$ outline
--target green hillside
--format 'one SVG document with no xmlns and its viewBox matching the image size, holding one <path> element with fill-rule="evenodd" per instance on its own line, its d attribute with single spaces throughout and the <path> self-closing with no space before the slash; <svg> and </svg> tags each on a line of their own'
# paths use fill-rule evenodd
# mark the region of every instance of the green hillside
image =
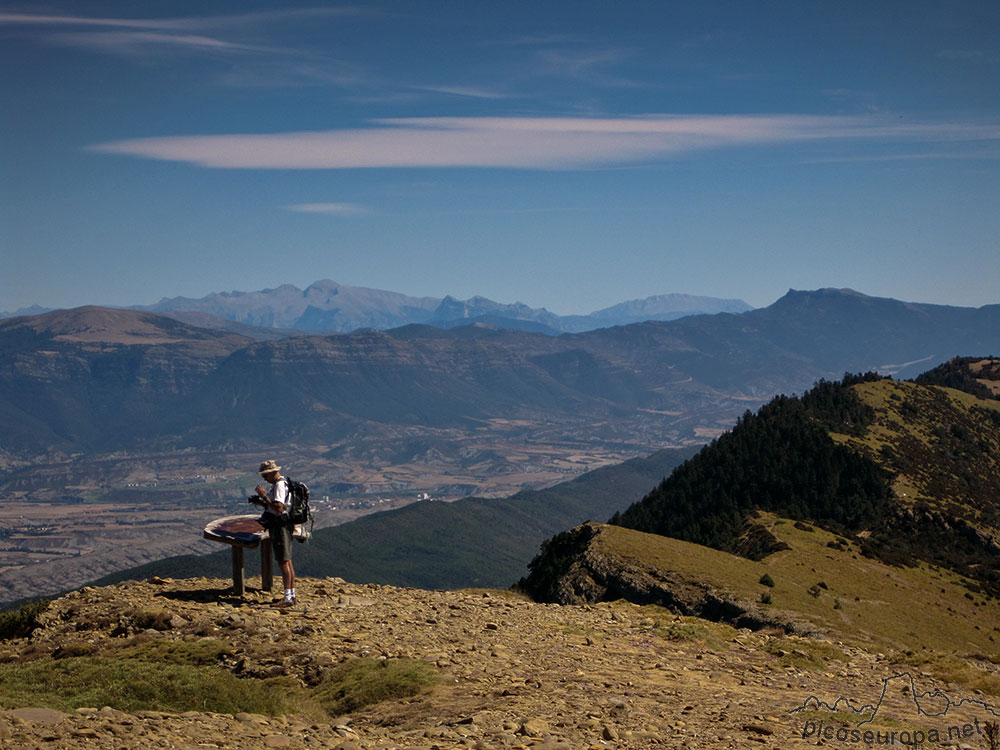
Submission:
<svg viewBox="0 0 1000 750">
<path fill-rule="evenodd" d="M 1000 526 L 1000 400 L 981 399 L 966 392 L 950 388 L 922 386 L 916 383 L 881 380 L 857 385 L 853 390 L 862 402 L 873 409 L 876 415 L 861 436 L 832 432 L 831 438 L 882 467 L 891 474 L 896 503 L 927 511 L 935 511 L 970 522 L 978 528 L 995 532 Z"/>
<path fill-rule="evenodd" d="M 745 627 L 777 629 L 853 642 L 880 651 L 898 649 L 911 661 L 918 649 L 932 662 L 943 652 L 1000 663 L 1000 401 L 993 397 L 997 360 L 970 358 L 950 362 L 916 382 L 899 382 L 872 374 L 821 383 L 800 397 L 778 397 L 754 414 L 747 413 L 732 429 L 683 465 L 644 498 L 612 518 L 611 525 L 586 524 L 547 539 L 519 587 L 538 600 L 569 604 L 624 599 Z M 938 386 L 942 380 L 962 388 Z"/>
<path fill-rule="evenodd" d="M 573 586 L 582 593 L 573 603 L 593 601 L 594 586 L 604 599 L 630 598 L 641 604 L 658 604 L 686 614 L 700 614 L 740 625 L 750 622 L 803 634 L 832 636 L 842 640 L 883 650 L 906 650 L 916 645 L 937 651 L 1000 655 L 1000 601 L 981 595 L 969 595 L 969 581 L 951 572 L 924 563 L 907 567 L 894 567 L 863 555 L 858 543 L 811 525 L 763 513 L 754 515 L 754 523 L 770 531 L 784 549 L 757 561 L 684 541 L 610 525 L 594 525 L 572 557 L 542 556 L 534 561 L 531 579 L 521 582 L 537 593 L 542 583 L 551 592 L 559 586 Z M 706 613 L 695 610 L 703 600 L 718 611 Z M 550 595 L 538 597 L 550 601 L 561 599 Z"/>
<path fill-rule="evenodd" d="M 839 383 L 822 382 L 801 397 L 778 397 L 754 414 L 747 413 L 734 428 L 677 470 L 643 500 L 611 518 L 613 524 L 685 540 L 758 559 L 775 549 L 767 534 L 758 535 L 754 545 L 741 538 L 747 518 L 758 509 L 784 517 L 813 522 L 853 539 L 865 554 L 895 564 L 933 563 L 969 579 L 972 591 L 1000 595 L 1000 401 L 944 387 L 896 381 L 875 375 L 847 376 Z"/>
</svg>

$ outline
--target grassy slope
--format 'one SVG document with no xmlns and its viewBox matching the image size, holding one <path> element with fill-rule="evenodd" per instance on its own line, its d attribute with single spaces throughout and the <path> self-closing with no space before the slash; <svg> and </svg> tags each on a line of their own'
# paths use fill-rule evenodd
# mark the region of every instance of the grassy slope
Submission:
<svg viewBox="0 0 1000 750">
<path fill-rule="evenodd" d="M 967 583 L 952 573 L 923 564 L 905 568 L 892 567 L 860 555 L 857 545 L 848 543 L 842 550 L 826 546 L 838 537 L 819 528 L 799 529 L 791 522 L 764 513 L 759 518 L 790 548 L 756 562 L 703 546 L 614 526 L 604 527 L 596 542 L 599 551 L 646 567 L 673 570 L 726 591 L 743 600 L 759 600 L 761 593 L 770 593 L 776 609 L 795 614 L 795 619 L 806 619 L 838 639 L 883 650 L 925 648 L 961 654 L 982 653 L 1000 656 L 1000 601 L 968 594 Z M 765 572 L 775 581 L 772 588 L 759 583 Z"/>
<path fill-rule="evenodd" d="M 900 500 L 908 504 L 923 504 L 973 522 L 978 527 L 1000 527 L 1000 400 L 982 400 L 960 390 L 889 380 L 853 385 L 860 398 L 876 410 L 876 419 L 861 437 L 834 434 L 834 438 L 884 466 L 895 475 L 894 488 Z"/>
<path fill-rule="evenodd" d="M 544 490 L 523 492 L 506 499 L 488 500 L 469 498 L 452 503 L 418 502 L 400 509 L 371 515 L 340 526 L 318 530 L 309 544 L 295 547 L 295 565 L 298 575 L 325 576 L 334 575 L 356 582 L 369 582 L 425 588 L 507 587 L 522 576 L 543 539 L 586 520 L 603 520 L 636 500 L 692 454 L 695 449 L 675 449 L 593 471 L 568 482 Z M 210 556 L 181 556 L 152 563 L 102 578 L 97 585 L 153 576 L 230 576 L 231 566 L 228 548 Z M 254 556 L 248 556 L 247 575 L 255 574 Z"/>
</svg>

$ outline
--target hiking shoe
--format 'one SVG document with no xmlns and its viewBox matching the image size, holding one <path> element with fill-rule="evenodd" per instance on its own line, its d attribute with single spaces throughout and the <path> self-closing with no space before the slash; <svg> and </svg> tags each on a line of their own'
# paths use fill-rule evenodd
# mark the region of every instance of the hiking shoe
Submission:
<svg viewBox="0 0 1000 750">
<path fill-rule="evenodd" d="M 283 599 L 272 603 L 271 606 L 277 608 L 285 608 L 294 606 L 296 603 L 295 597 L 290 599 Z"/>
</svg>

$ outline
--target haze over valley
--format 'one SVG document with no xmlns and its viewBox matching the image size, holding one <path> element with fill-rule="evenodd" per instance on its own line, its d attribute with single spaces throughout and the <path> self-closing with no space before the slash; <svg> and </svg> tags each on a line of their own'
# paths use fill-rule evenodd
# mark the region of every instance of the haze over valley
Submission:
<svg viewBox="0 0 1000 750">
<path fill-rule="evenodd" d="M 505 497 L 525 489 L 540 489 L 592 470 L 666 448 L 698 446 L 722 434 L 742 415 L 778 393 L 802 392 L 818 380 L 869 369 L 902 377 L 915 375 L 961 351 L 1000 351 L 1000 306 L 953 308 L 869 297 L 850 290 L 791 291 L 768 307 L 737 313 L 702 314 L 559 335 L 499 327 L 506 318 L 443 328 L 412 324 L 389 330 L 320 335 L 286 329 L 276 338 L 184 324 L 181 314 L 89 307 L 0 320 L 0 345 L 4 352 L 2 410 L 11 426 L 2 439 L 4 558 L 7 578 L 64 582 L 68 571 L 82 579 L 172 554 L 209 549 L 196 532 L 208 518 L 246 510 L 245 497 L 257 480 L 252 470 L 262 456 L 274 456 L 314 489 L 323 526 L 426 498 L 449 501 L 468 496 Z M 279 294 L 304 297 L 284 286 Z"/>
</svg>

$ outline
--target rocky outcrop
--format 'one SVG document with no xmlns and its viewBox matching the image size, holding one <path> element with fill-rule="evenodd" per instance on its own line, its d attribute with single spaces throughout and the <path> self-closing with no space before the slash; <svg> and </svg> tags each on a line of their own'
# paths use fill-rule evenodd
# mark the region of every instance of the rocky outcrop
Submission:
<svg viewBox="0 0 1000 750">
<path fill-rule="evenodd" d="M 641 554 L 634 556 L 609 553 L 602 541 L 602 535 L 614 534 L 652 537 L 638 532 L 588 522 L 553 538 L 543 545 L 542 553 L 529 565 L 532 573 L 518 584 L 535 599 L 563 604 L 581 604 L 625 600 L 641 605 L 654 604 L 681 615 L 693 616 L 755 630 L 777 628 L 789 633 L 810 634 L 815 632 L 815 627 L 767 610 L 736 594 L 697 578 L 644 560 Z M 664 545 L 674 541 L 663 537 Z"/>
</svg>

